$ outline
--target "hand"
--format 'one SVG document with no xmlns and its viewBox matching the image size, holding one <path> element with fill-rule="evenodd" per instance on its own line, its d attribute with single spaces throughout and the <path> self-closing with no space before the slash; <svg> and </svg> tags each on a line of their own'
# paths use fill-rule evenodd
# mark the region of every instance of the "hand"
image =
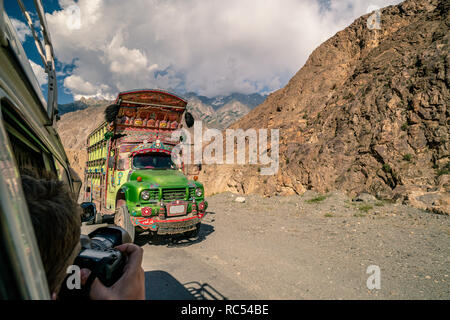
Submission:
<svg viewBox="0 0 450 320">
<path fill-rule="evenodd" d="M 120 278 L 110 287 L 106 287 L 96 278 L 91 285 L 90 294 L 90 298 L 93 300 L 145 300 L 145 276 L 144 271 L 141 266 L 143 257 L 143 249 L 135 244 L 124 244 L 114 248 L 120 251 L 127 257 L 127 261 L 124 267 L 124 272 Z M 89 276 L 90 272 L 88 269 L 81 269 L 81 283 L 84 284 Z"/>
</svg>

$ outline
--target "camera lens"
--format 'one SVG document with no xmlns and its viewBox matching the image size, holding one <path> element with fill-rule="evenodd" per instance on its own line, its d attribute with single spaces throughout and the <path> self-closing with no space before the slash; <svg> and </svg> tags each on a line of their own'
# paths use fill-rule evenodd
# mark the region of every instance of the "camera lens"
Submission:
<svg viewBox="0 0 450 320">
<path fill-rule="evenodd" d="M 113 247 L 114 243 L 109 238 L 97 236 L 91 239 L 91 247 L 92 249 L 104 251 L 109 249 Z"/>
</svg>

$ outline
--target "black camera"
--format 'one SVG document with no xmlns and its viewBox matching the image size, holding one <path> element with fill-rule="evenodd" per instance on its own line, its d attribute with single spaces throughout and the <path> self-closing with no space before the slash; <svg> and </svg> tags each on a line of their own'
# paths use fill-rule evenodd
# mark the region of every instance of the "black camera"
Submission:
<svg viewBox="0 0 450 320">
<path fill-rule="evenodd" d="M 86 268 L 92 271 L 85 286 L 80 289 L 69 289 L 67 286 L 67 279 L 64 281 L 59 295 L 60 299 L 73 298 L 88 298 L 89 294 L 90 286 L 95 278 L 98 278 L 104 285 L 108 287 L 112 285 L 121 277 L 126 261 L 126 257 L 119 251 L 113 248 L 125 243 L 132 243 L 131 239 L 126 230 L 116 226 L 100 227 L 88 235 L 81 235 L 81 249 L 75 260 L 74 265 L 76 265 L 81 269 Z"/>
</svg>

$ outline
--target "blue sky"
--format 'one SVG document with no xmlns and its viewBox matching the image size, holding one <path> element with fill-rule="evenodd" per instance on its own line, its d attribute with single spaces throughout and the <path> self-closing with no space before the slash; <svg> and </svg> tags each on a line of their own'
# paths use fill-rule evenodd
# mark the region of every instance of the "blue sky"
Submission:
<svg viewBox="0 0 450 320">
<path fill-rule="evenodd" d="M 311 52 L 324 41 L 365 13 L 369 5 L 381 7 L 400 2 L 396 0 L 274 0 L 77 0 L 44 0 L 44 7 L 55 51 L 58 80 L 58 103 L 67 103 L 81 97 L 112 98 L 120 91 L 138 88 L 158 88 L 174 90 L 181 94 L 190 91 L 210 97 L 238 92 L 243 93 L 268 93 L 283 87 L 305 62 Z M 25 21 L 15 0 L 7 0 L 4 7 L 22 37 L 25 50 L 41 83 L 45 81 L 41 60 L 35 48 L 33 39 L 20 22 Z M 24 0 L 27 10 L 34 12 L 33 0 Z"/>
<path fill-rule="evenodd" d="M 29 59 L 33 61 L 37 64 L 43 66 L 41 59 L 37 51 L 33 38 L 29 36 L 27 36 L 22 44 Z M 11 0 L 9 1 L 5 1 L 5 9 L 9 16 L 25 23 L 25 20 L 19 6 L 15 0 Z M 67 103 L 73 101 L 73 95 L 69 92 L 65 92 L 63 82 L 64 78 L 63 74 L 58 77 L 58 99 L 59 103 Z M 44 4 L 44 8 L 46 12 L 52 13 L 56 10 L 62 10 L 57 0 L 46 0 Z M 27 9 L 31 13 L 35 13 L 33 0 L 22 0 Z M 57 61 L 56 67 L 58 71 L 62 72 L 67 71 L 70 66 L 64 66 Z M 43 85 L 42 87 L 45 98 L 46 96 L 47 85 Z"/>
</svg>

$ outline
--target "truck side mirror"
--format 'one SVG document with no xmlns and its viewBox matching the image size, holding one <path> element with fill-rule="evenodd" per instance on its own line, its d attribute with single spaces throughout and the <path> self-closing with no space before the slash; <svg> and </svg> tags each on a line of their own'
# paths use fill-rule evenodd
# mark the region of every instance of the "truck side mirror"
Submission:
<svg viewBox="0 0 450 320">
<path fill-rule="evenodd" d="M 194 124 L 195 121 L 194 118 L 190 112 L 186 112 L 185 115 L 185 121 L 188 128 L 191 128 Z"/>
<path fill-rule="evenodd" d="M 96 213 L 96 207 L 94 203 L 88 202 L 84 202 L 79 206 L 81 206 L 83 213 L 81 216 L 81 221 L 84 222 L 89 222 L 94 220 Z"/>
</svg>

